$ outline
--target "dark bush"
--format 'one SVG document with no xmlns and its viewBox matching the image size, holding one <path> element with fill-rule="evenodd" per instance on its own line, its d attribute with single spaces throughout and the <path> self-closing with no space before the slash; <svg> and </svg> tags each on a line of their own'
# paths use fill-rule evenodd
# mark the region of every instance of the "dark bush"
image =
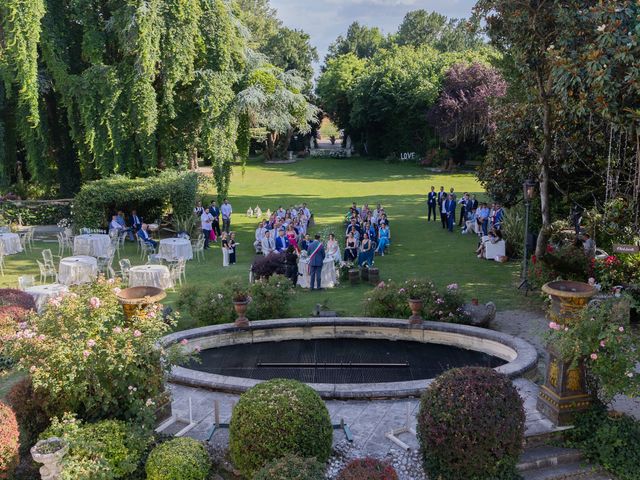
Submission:
<svg viewBox="0 0 640 480">
<path fill-rule="evenodd" d="M 27 293 L 17 289 L 3 288 L 5 289 L 0 289 L 0 307 L 5 306 L 18 306 L 28 310 L 36 310 L 36 305 L 32 296 Z"/>
<path fill-rule="evenodd" d="M 323 480 L 325 473 L 325 466 L 313 458 L 302 458 L 295 455 L 288 454 L 283 457 L 270 462 L 258 471 L 255 475 L 252 480 Z"/>
<path fill-rule="evenodd" d="M 251 270 L 256 279 L 263 278 L 267 278 L 275 274 L 284 275 L 286 271 L 285 264 L 285 252 L 278 253 L 274 252 L 267 256 L 257 256 L 252 265 Z"/>
<path fill-rule="evenodd" d="M 22 439 L 22 443 L 30 446 L 36 443 L 40 434 L 50 425 L 50 415 L 48 412 L 49 399 L 45 394 L 34 389 L 31 379 L 28 377 L 19 381 L 12 387 L 7 396 L 7 402 L 14 410 L 21 431 Z"/>
<path fill-rule="evenodd" d="M 589 411 L 576 416 L 573 429 L 567 431 L 567 446 L 580 449 L 590 461 L 601 465 L 620 480 L 640 480 L 640 422 L 626 415 L 621 415 L 614 413 L 609 413 L 603 405 L 597 405 Z"/>
<path fill-rule="evenodd" d="M 398 476 L 394 468 L 389 464 L 373 458 L 356 459 L 349 463 L 340 473 L 336 480 L 398 480 Z"/>
<path fill-rule="evenodd" d="M 14 413 L 10 407 L 0 402 L 0 479 L 13 479 L 13 473 L 19 461 L 19 434 L 17 422 Z"/>
<path fill-rule="evenodd" d="M 178 437 L 163 443 L 153 449 L 147 461 L 146 468 L 147 480 L 207 480 L 211 462 L 208 454 L 202 443 L 194 439 L 186 437 Z"/>
<path fill-rule="evenodd" d="M 522 449 L 525 415 L 521 399 L 511 380 L 489 368 L 467 367 L 448 371 L 437 377 L 422 396 L 418 418 L 418 436 L 426 472 L 430 477 L 445 480 L 490 480 L 518 478 L 514 469 Z"/>
<path fill-rule="evenodd" d="M 229 442 L 231 459 L 240 472 L 249 478 L 267 463 L 288 454 L 294 454 L 304 457 L 314 457 L 323 463 L 328 459 L 331 452 L 333 430 L 326 406 L 318 394 L 310 387 L 300 382 L 292 380 L 275 379 L 257 385 L 243 394 L 234 408 L 231 421 Z"/>
</svg>

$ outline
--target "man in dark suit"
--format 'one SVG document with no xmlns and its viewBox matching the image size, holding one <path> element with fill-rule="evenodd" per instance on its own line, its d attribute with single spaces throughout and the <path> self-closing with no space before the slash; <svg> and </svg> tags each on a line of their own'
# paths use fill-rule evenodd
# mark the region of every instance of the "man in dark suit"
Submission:
<svg viewBox="0 0 640 480">
<path fill-rule="evenodd" d="M 284 229 L 280 229 L 278 232 L 278 236 L 276 237 L 275 244 L 275 251 L 278 252 L 284 252 L 287 248 L 289 246 L 289 242 L 286 236 L 285 237 L 285 233 Z"/>
<path fill-rule="evenodd" d="M 449 232 L 453 232 L 453 228 L 455 223 L 456 211 L 456 202 L 452 194 L 449 194 L 446 202 L 445 203 L 445 207 L 447 222 L 447 227 Z"/>
<path fill-rule="evenodd" d="M 314 290 L 316 287 L 319 291 L 321 288 L 321 273 L 325 257 L 325 253 L 323 244 L 320 240 L 320 235 L 315 235 L 314 240 L 308 247 L 307 252 L 309 255 L 310 281 L 310 289 Z"/>
<path fill-rule="evenodd" d="M 431 185 L 431 190 L 428 194 L 428 221 L 431 221 L 431 216 L 433 212 L 433 218 L 435 222 L 437 219 L 436 215 L 437 195 L 435 191 L 435 187 Z"/>
<path fill-rule="evenodd" d="M 447 195 L 445 191 L 443 186 L 441 186 L 439 191 L 437 195 L 439 212 L 440 212 L 440 216 L 443 229 L 447 228 L 447 220 L 446 213 L 444 209 L 444 205 L 447 200 Z"/>
<path fill-rule="evenodd" d="M 221 236 L 220 221 L 220 209 L 217 205 L 215 201 L 212 201 L 209 208 L 209 212 L 213 218 L 212 223 L 212 228 L 215 233 L 217 239 Z"/>
</svg>

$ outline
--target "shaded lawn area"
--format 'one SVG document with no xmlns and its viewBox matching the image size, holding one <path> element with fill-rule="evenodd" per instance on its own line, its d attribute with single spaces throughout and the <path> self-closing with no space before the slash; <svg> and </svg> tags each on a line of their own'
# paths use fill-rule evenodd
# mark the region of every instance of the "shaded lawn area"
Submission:
<svg viewBox="0 0 640 480">
<path fill-rule="evenodd" d="M 452 187 L 460 195 L 466 191 L 485 197 L 482 188 L 471 173 L 455 174 L 432 174 L 412 164 L 388 164 L 383 161 L 359 158 L 345 159 L 310 158 L 289 165 L 265 165 L 259 160 L 250 160 L 243 173 L 240 167 L 234 169 L 229 197 L 234 209 L 232 228 L 236 230 L 239 243 L 238 264 L 223 269 L 219 243 L 206 253 L 206 259 L 201 263 L 193 261 L 187 263 L 187 282 L 207 287 L 234 276 L 246 279 L 254 256 L 252 244 L 257 220 L 246 216 L 247 209 L 259 205 L 264 212 L 306 201 L 315 216 L 316 225 L 312 232 L 329 229 L 340 239 L 344 234 L 343 218 L 353 200 L 360 206 L 367 201 L 373 208 L 378 201 L 385 207 L 390 219 L 392 242 L 390 255 L 375 258 L 375 265 L 380 268 L 381 279 L 400 281 L 416 277 L 429 278 L 441 286 L 457 281 L 467 298 L 476 297 L 482 302 L 493 300 L 501 310 L 529 304 L 516 289 L 520 265 L 515 262 L 504 264 L 477 259 L 474 252 L 477 241 L 475 236 L 461 235 L 458 228 L 453 234 L 443 230 L 438 222 L 426 223 L 426 194 L 430 185 Z M 297 291 L 292 302 L 292 316 L 308 316 L 316 303 L 322 303 L 344 315 L 362 315 L 362 299 L 370 285 L 342 285 L 336 289 L 319 292 Z M 0 286 L 16 287 L 18 275 L 38 274 L 35 258 L 41 258 L 41 249 L 49 247 L 57 255 L 57 243 L 37 242 L 33 252 L 6 257 L 5 277 L 0 278 Z M 128 242 L 122 258 L 131 258 L 133 265 L 141 263 L 134 244 Z M 183 314 L 180 327 L 189 327 L 192 322 Z M 170 292 L 166 304 L 173 304 L 178 294 Z M 207 202 L 214 196 L 213 190 L 204 198 Z M 117 271 L 117 257 L 114 265 Z"/>
</svg>

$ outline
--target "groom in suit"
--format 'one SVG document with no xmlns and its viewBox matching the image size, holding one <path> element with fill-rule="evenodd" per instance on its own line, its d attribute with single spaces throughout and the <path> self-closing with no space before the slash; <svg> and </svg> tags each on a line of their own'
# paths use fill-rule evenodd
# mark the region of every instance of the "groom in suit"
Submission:
<svg viewBox="0 0 640 480">
<path fill-rule="evenodd" d="M 447 225 L 447 220 L 446 213 L 444 208 L 447 200 L 447 195 L 445 191 L 443 186 L 441 185 L 440 190 L 437 194 L 437 198 L 438 206 L 441 218 L 442 228 L 445 229 Z"/>
<path fill-rule="evenodd" d="M 321 273 L 325 257 L 325 253 L 323 244 L 320 240 L 320 235 L 315 235 L 314 241 L 308 246 L 307 252 L 309 255 L 310 279 L 310 289 L 314 291 L 314 285 L 317 285 L 316 289 L 321 290 Z"/>
<path fill-rule="evenodd" d="M 435 191 L 435 187 L 431 185 L 431 190 L 428 194 L 428 221 L 431 221 L 431 216 L 433 212 L 433 218 L 435 222 L 437 220 L 436 213 L 437 195 Z"/>
<path fill-rule="evenodd" d="M 453 228 L 455 223 L 456 218 L 456 202 L 454 196 L 451 194 L 449 194 L 446 202 L 445 203 L 445 209 L 447 221 L 447 227 L 449 232 L 453 232 Z"/>
</svg>

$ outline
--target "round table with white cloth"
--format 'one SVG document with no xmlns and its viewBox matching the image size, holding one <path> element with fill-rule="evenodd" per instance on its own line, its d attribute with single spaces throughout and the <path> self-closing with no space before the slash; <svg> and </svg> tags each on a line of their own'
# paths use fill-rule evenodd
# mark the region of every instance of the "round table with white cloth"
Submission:
<svg viewBox="0 0 640 480">
<path fill-rule="evenodd" d="M 193 257 L 193 253 L 192 246 L 189 240 L 181 238 L 168 238 L 160 240 L 159 251 L 159 256 L 165 260 L 170 261 L 176 261 L 180 258 L 184 258 L 186 260 L 191 260 Z"/>
<path fill-rule="evenodd" d="M 336 273 L 335 263 L 333 258 L 325 258 L 321 274 L 321 288 L 333 288 L 338 284 Z M 301 257 L 298 262 L 298 270 L 299 274 L 297 284 L 303 288 L 310 288 L 310 280 L 309 257 Z"/>
<path fill-rule="evenodd" d="M 169 269 L 163 265 L 143 265 L 132 267 L 129 271 L 129 287 L 146 286 L 150 286 L 165 289 L 173 288 L 173 282 L 171 278 Z"/>
<path fill-rule="evenodd" d="M 77 235 L 74 239 L 74 247 L 73 251 L 74 255 L 85 255 L 95 257 L 107 257 L 111 242 L 111 238 L 106 234 L 85 234 L 81 235 Z"/>
<path fill-rule="evenodd" d="M 41 313 L 48 303 L 49 299 L 58 297 L 60 294 L 68 292 L 68 287 L 58 283 L 42 285 L 29 287 L 25 289 L 25 292 L 31 295 L 35 301 L 38 313 Z"/>
<path fill-rule="evenodd" d="M 67 257 L 60 260 L 58 279 L 59 283 L 66 285 L 89 283 L 95 280 L 98 274 L 97 259 L 91 256 L 81 255 L 75 255 L 77 256 Z"/>
<path fill-rule="evenodd" d="M 0 243 L 2 243 L 4 247 L 4 255 L 11 255 L 19 253 L 23 251 L 20 241 L 19 235 L 15 233 L 0 233 Z"/>
</svg>

